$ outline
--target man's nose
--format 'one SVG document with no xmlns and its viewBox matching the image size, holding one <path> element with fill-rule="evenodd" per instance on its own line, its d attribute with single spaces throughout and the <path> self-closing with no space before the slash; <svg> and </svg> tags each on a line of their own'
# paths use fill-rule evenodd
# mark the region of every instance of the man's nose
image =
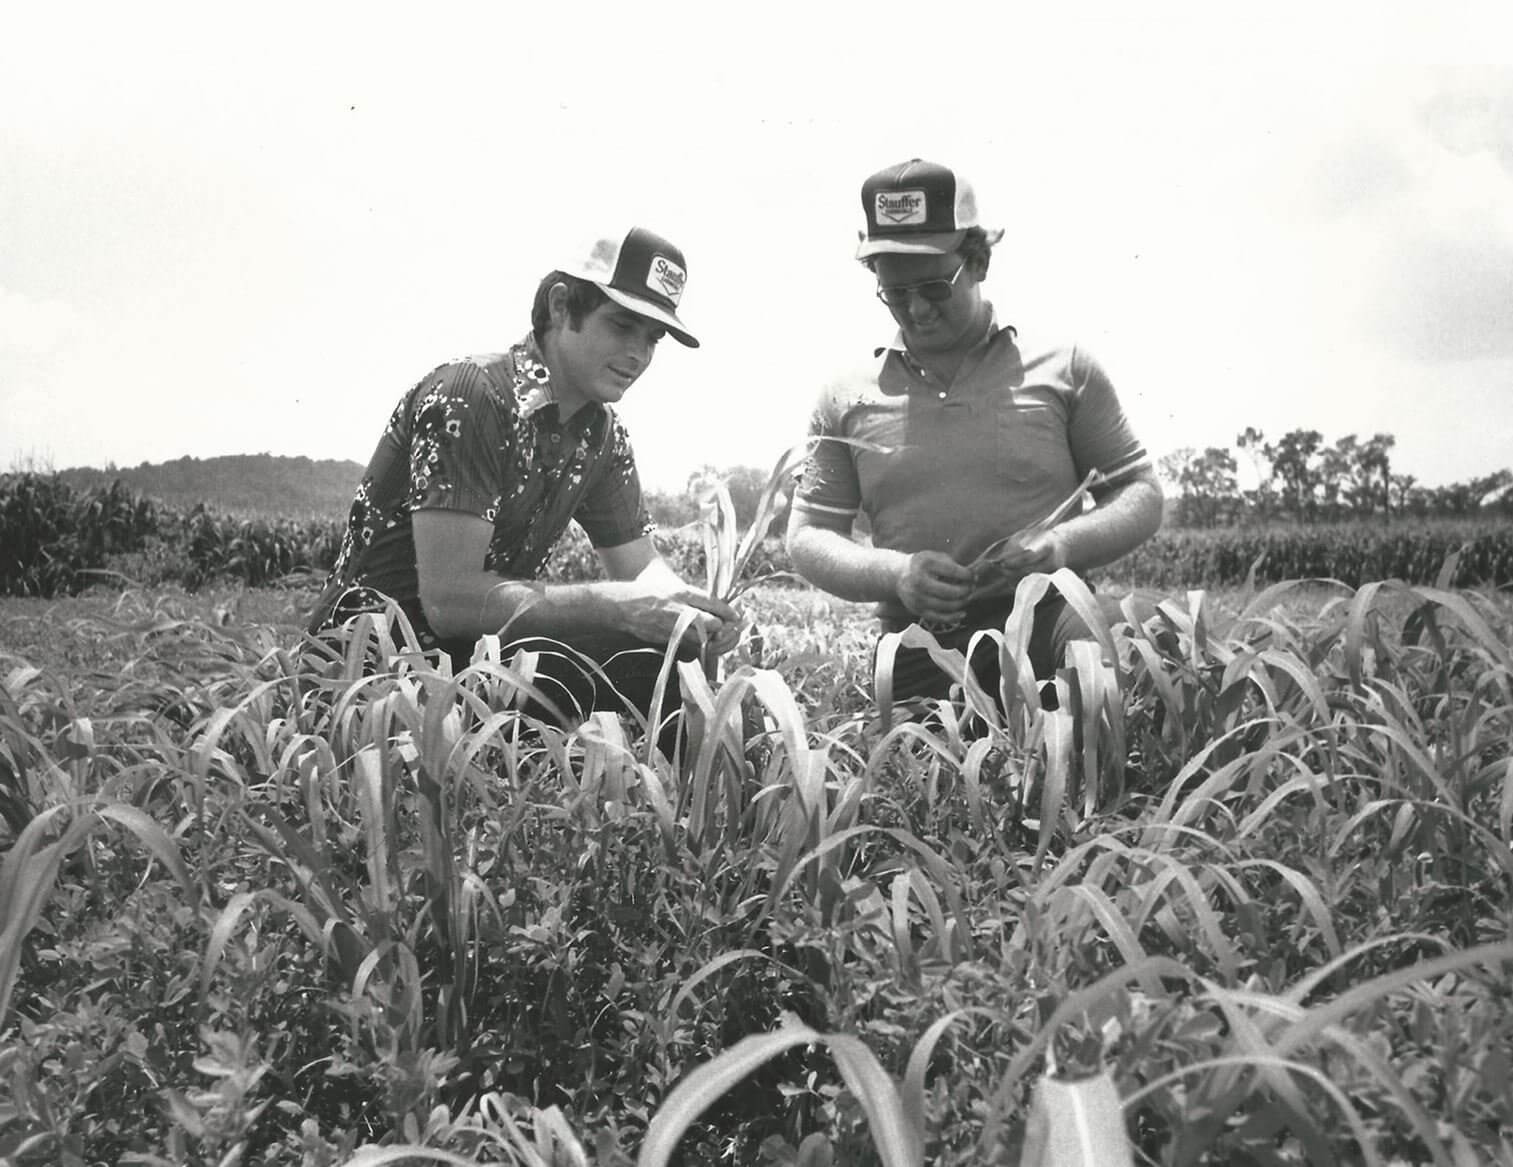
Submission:
<svg viewBox="0 0 1513 1167">
<path fill-rule="evenodd" d="M 635 362 L 638 370 L 644 369 L 650 362 L 655 351 L 655 342 L 644 336 L 637 336 L 631 341 L 629 355 Z"/>
</svg>

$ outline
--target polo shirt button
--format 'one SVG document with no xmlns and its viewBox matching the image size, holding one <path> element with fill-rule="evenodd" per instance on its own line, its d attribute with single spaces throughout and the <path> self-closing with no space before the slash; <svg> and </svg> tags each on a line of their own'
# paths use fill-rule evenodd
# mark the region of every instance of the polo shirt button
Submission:
<svg viewBox="0 0 1513 1167">
<path fill-rule="evenodd" d="M 938 394 L 938 398 L 941 400 L 945 400 L 947 397 L 947 391 L 940 391 Z"/>
<path fill-rule="evenodd" d="M 558 443 L 560 439 L 560 435 L 556 433 L 551 433 L 550 439 L 554 444 Z"/>
</svg>

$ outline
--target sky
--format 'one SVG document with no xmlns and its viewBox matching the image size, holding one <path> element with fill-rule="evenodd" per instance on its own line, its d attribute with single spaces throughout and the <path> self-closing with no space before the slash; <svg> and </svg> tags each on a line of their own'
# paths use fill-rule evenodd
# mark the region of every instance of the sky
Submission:
<svg viewBox="0 0 1513 1167">
<path fill-rule="evenodd" d="M 620 407 L 648 487 L 676 491 L 701 465 L 768 467 L 801 438 L 818 387 L 893 335 L 854 252 L 863 177 L 911 156 L 949 163 L 974 184 L 985 222 L 1006 228 L 984 287 L 1026 346 L 1078 342 L 1100 359 L 1152 455 L 1232 443 L 1242 429 L 1395 435 L 1393 470 L 1441 485 L 1513 465 L 1513 5 L 1490 3 L 1288 5 L 975 3 L 552 4 L 387 6 L 372 4 L 0 4 L 0 469 L 119 465 L 256 452 L 366 462 L 396 401 L 427 371 L 456 356 L 501 350 L 525 335 L 535 282 L 577 256 L 584 239 L 638 222 L 676 241 L 689 260 L 681 316 L 704 344 L 694 351 L 667 341 Z"/>
</svg>

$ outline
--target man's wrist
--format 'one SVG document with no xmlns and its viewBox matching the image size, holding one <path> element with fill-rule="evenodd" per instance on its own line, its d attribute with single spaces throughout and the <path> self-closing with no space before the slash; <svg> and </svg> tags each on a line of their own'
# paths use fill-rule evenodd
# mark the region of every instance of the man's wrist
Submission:
<svg viewBox="0 0 1513 1167">
<path fill-rule="evenodd" d="M 885 593 L 881 598 L 903 602 L 903 590 L 907 580 L 911 556 L 907 553 L 894 550 L 884 550 L 879 564 L 880 578 L 879 588 Z"/>
<path fill-rule="evenodd" d="M 1053 569 L 1068 568 L 1072 567 L 1073 550 L 1071 541 L 1065 532 L 1058 529 L 1052 529 L 1049 533 L 1053 547 L 1052 563 Z"/>
</svg>

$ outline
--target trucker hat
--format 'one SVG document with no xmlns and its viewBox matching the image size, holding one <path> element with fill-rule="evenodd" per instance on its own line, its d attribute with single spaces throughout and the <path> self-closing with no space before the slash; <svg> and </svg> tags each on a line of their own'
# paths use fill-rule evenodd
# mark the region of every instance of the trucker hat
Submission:
<svg viewBox="0 0 1513 1167">
<path fill-rule="evenodd" d="M 865 220 L 856 257 L 859 261 L 880 253 L 947 254 L 959 247 L 967 228 L 980 226 L 975 195 L 969 183 L 946 166 L 916 158 L 882 169 L 865 180 L 860 191 Z M 988 245 L 996 244 L 1003 236 L 1003 229 L 987 229 Z"/>
<path fill-rule="evenodd" d="M 596 239 L 587 247 L 586 257 L 559 269 L 565 273 L 598 285 L 611 300 L 632 311 L 661 323 L 676 340 L 689 347 L 699 347 L 699 342 L 675 314 L 686 283 L 687 268 L 683 253 L 668 240 L 642 227 L 631 227 L 625 234 Z"/>
</svg>

